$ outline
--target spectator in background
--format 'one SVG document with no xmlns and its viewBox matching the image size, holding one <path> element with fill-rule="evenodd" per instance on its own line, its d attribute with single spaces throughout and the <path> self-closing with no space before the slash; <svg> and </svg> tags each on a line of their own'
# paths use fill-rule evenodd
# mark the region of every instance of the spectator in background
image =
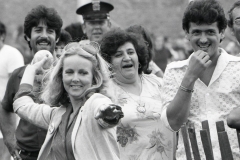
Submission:
<svg viewBox="0 0 240 160">
<path fill-rule="evenodd" d="M 155 54 L 153 59 L 156 64 L 159 66 L 164 73 L 166 67 L 169 62 L 170 60 L 171 62 L 172 55 L 169 49 L 166 45 L 166 44 L 168 40 L 168 38 L 164 36 L 157 36 L 154 40 L 154 50 Z"/>
<path fill-rule="evenodd" d="M 152 73 L 155 74 L 157 76 L 162 78 L 163 77 L 163 73 L 161 69 L 155 64 L 156 63 L 152 61 L 152 57 L 154 56 L 153 45 L 151 37 L 148 31 L 145 29 L 140 25 L 134 25 L 129 27 L 125 30 L 128 32 L 132 32 L 138 34 L 143 37 L 144 40 L 146 45 L 147 45 L 149 56 L 149 65 L 146 71 L 143 72 L 146 74 Z"/>
<path fill-rule="evenodd" d="M 239 20 L 240 12 L 240 1 L 236 1 L 238 2 L 235 2 L 231 8 L 228 13 L 229 15 L 228 26 L 230 29 L 232 33 L 232 36 L 233 34 L 236 38 L 239 44 L 240 42 L 240 18 Z"/>
<path fill-rule="evenodd" d="M 28 122 L 26 120 L 20 119 L 19 123 L 16 130 L 16 123 L 13 119 L 15 115 L 13 112 L 13 99 L 15 95 L 18 90 L 20 82 L 26 66 L 22 66 L 24 67 L 17 68 L 12 74 L 8 81 L 7 88 L 4 97 L 0 106 L 0 123 L 5 143 L 10 153 L 15 159 L 20 160 L 36 160 L 38 156 L 41 147 L 45 138 L 47 131 Z M 26 16 L 24 22 L 24 35 L 25 39 L 28 43 L 32 55 L 41 50 L 47 50 L 52 53 L 54 58 L 54 51 L 56 43 L 60 35 L 62 24 L 62 20 L 56 10 L 52 8 L 48 8 L 43 5 L 39 5 L 31 10 Z M 35 102 L 42 103 L 42 101 L 39 97 L 42 90 L 42 75 L 37 75 L 35 78 L 32 93 L 34 93 L 35 98 Z"/>
<path fill-rule="evenodd" d="M 228 25 L 232 32 L 232 33 L 236 38 L 239 45 L 240 39 L 240 18 L 239 20 L 240 14 L 240 1 L 236 1 L 228 12 L 229 16 Z M 240 106 L 238 106 L 238 107 L 232 110 L 228 116 L 227 123 L 228 121 L 228 126 L 232 128 L 240 129 L 240 116 L 239 118 L 240 112 Z"/>
<path fill-rule="evenodd" d="M 91 2 L 79 7 L 76 12 L 78 14 L 82 15 L 83 17 L 84 22 L 82 26 L 83 31 L 84 33 L 90 41 L 94 41 L 97 42 L 101 41 L 103 34 L 110 30 L 111 26 L 111 24 L 109 12 L 113 10 L 114 8 L 112 4 L 105 2 L 100 1 L 96 1 L 93 3 Z"/>
<path fill-rule="evenodd" d="M 231 33 L 236 39 L 236 41 L 234 42 L 228 42 L 230 43 L 226 46 L 226 50 L 227 50 L 231 51 L 229 53 L 233 55 L 239 56 L 240 47 L 239 42 L 240 44 L 240 18 L 239 20 L 240 14 L 240 1 L 236 1 L 228 12 L 229 17 L 228 22 L 228 26 L 230 29 Z"/>
<path fill-rule="evenodd" d="M 0 104 L 2 100 L 5 92 L 8 80 L 11 74 L 15 69 L 20 67 L 24 65 L 24 62 L 22 54 L 15 48 L 4 43 L 6 35 L 6 29 L 5 25 L 1 22 L 0 23 Z M 3 160 L 10 160 L 11 155 L 9 153 L 3 141 L 3 137 L 1 131 L 0 134 L 0 159 Z"/>
<path fill-rule="evenodd" d="M 24 60 L 24 64 L 26 65 L 30 63 L 31 63 L 33 56 L 30 51 L 29 48 L 28 44 L 27 43 L 24 39 L 24 35 L 23 26 L 21 25 L 19 26 L 18 27 L 16 31 L 15 40 L 14 48 L 15 47 L 20 51 L 23 56 Z"/>
<path fill-rule="evenodd" d="M 229 43 L 228 41 L 227 47 L 226 45 L 225 50 L 230 54 L 236 56 L 240 56 L 239 51 L 240 53 L 240 47 L 239 43 L 234 41 L 230 41 Z"/>
<path fill-rule="evenodd" d="M 80 22 L 75 22 L 77 23 L 73 23 L 67 26 L 66 26 L 64 30 L 68 32 L 71 36 L 73 41 L 79 41 L 83 39 L 84 39 L 84 34 L 82 28 L 82 26 Z"/>
<path fill-rule="evenodd" d="M 187 50 L 187 44 L 185 40 L 185 38 L 178 38 L 174 40 L 172 44 L 172 49 L 177 53 L 172 54 L 174 55 L 173 61 L 185 60 L 186 59 L 189 57 L 189 54 Z"/>
<path fill-rule="evenodd" d="M 72 42 L 72 38 L 71 36 L 66 30 L 62 29 L 61 32 L 58 42 L 56 44 L 55 49 L 55 53 L 57 58 L 61 58 L 60 57 L 62 54 L 64 48 L 71 40 Z"/>
</svg>

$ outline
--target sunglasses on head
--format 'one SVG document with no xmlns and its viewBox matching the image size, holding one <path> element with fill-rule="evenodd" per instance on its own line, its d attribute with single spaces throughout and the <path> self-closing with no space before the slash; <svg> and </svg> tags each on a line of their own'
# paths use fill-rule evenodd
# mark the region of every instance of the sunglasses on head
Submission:
<svg viewBox="0 0 240 160">
<path fill-rule="evenodd" d="M 79 46 L 85 51 L 95 56 L 96 56 L 97 53 L 99 53 L 100 47 L 98 43 L 93 41 L 86 40 L 82 40 L 78 42 L 71 42 L 67 44 L 64 48 L 65 51 L 69 50 L 70 48 L 74 48 L 74 46 L 78 46 L 79 48 Z"/>
</svg>

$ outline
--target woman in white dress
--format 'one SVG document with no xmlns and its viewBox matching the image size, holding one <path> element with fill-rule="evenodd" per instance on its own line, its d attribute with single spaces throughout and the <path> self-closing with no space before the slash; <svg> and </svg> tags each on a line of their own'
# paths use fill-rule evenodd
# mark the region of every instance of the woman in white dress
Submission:
<svg viewBox="0 0 240 160">
<path fill-rule="evenodd" d="M 145 74 L 142 72 L 148 68 L 149 56 L 147 47 L 143 39 L 136 34 L 119 29 L 114 29 L 105 34 L 101 42 L 101 54 L 105 60 L 109 63 L 110 69 L 112 72 L 112 77 L 115 83 L 115 87 L 117 91 L 118 103 L 122 108 L 124 115 L 117 127 L 117 136 L 120 149 L 120 157 L 124 160 L 152 160 L 156 159 L 161 160 L 170 160 L 174 158 L 175 148 L 175 133 L 167 129 L 161 119 L 162 102 L 161 101 L 161 94 L 160 90 L 162 85 L 162 79 L 152 74 Z"/>
</svg>

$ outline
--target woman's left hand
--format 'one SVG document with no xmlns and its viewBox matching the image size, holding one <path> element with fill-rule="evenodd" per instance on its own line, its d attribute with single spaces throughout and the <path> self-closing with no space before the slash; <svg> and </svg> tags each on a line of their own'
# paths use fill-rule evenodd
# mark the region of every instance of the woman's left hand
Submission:
<svg viewBox="0 0 240 160">
<path fill-rule="evenodd" d="M 109 104 L 111 105 L 102 105 L 95 116 L 96 119 L 103 118 L 101 119 L 113 120 L 117 119 L 118 120 L 122 118 L 123 116 L 124 118 L 124 115 L 120 106 L 113 104 Z"/>
</svg>

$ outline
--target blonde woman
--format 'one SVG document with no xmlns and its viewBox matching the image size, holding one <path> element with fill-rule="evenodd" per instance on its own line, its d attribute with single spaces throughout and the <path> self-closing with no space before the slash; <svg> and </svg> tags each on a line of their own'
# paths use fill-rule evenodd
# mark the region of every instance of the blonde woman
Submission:
<svg viewBox="0 0 240 160">
<path fill-rule="evenodd" d="M 16 96 L 17 98 L 14 102 L 14 111 L 21 117 L 43 128 L 48 129 L 47 135 L 38 157 L 39 160 L 53 159 L 68 159 L 85 160 L 89 159 L 94 160 L 104 159 L 119 160 L 119 152 L 116 139 L 116 128 L 114 127 L 123 116 L 120 106 L 113 105 L 111 94 L 107 88 L 109 84 L 108 73 L 104 66 L 105 64 L 103 60 L 99 55 L 94 43 L 82 41 L 81 43 L 73 42 L 67 45 L 64 49 L 64 53 L 51 72 L 48 82 L 42 95 L 42 98 L 46 104 L 40 104 L 34 103 L 30 93 L 32 86 L 35 73 L 42 67 L 47 60 L 47 58 L 27 67 L 22 79 L 19 91 Z M 60 103 L 61 107 L 50 107 Z"/>
</svg>

